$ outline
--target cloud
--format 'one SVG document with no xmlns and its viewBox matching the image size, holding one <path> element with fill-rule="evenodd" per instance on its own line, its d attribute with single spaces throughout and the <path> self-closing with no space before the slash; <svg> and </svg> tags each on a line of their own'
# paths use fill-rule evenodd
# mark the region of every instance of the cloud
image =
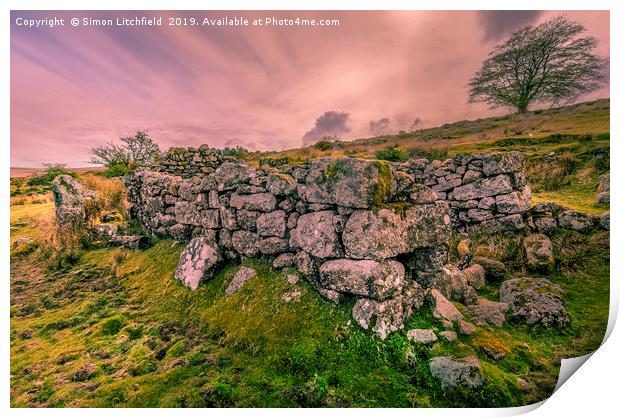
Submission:
<svg viewBox="0 0 620 418">
<path fill-rule="evenodd" d="M 383 135 L 387 134 L 390 127 L 390 119 L 386 117 L 374 121 L 370 121 L 368 130 L 371 135 L 376 136 Z"/>
<path fill-rule="evenodd" d="M 302 138 L 303 144 L 305 146 L 309 145 L 326 136 L 338 136 L 348 132 L 352 129 L 347 125 L 349 114 L 345 112 L 327 111 L 316 119 L 315 126 L 310 131 L 306 132 Z"/>
<path fill-rule="evenodd" d="M 418 130 L 422 128 L 422 121 L 420 117 L 416 117 L 410 127 L 410 131 L 414 131 Z"/>
<path fill-rule="evenodd" d="M 478 18 L 484 31 L 484 41 L 497 41 L 510 34 L 520 27 L 533 22 L 541 15 L 542 11 L 532 10 L 493 10 L 489 11 L 478 11 Z"/>
</svg>

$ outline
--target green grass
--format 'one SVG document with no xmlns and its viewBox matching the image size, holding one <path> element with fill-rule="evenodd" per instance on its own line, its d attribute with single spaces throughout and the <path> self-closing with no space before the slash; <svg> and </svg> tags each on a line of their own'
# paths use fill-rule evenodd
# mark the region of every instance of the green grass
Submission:
<svg viewBox="0 0 620 418">
<path fill-rule="evenodd" d="M 29 258 L 13 257 L 11 316 L 11 400 L 13 406 L 141 406 L 344 406 L 376 407 L 445 406 L 508 406 L 534 402 L 548 396 L 554 388 L 561 356 L 583 355 L 599 346 L 607 323 L 609 265 L 605 261 L 605 232 L 591 237 L 596 246 L 569 235 L 553 238 L 582 251 L 557 256 L 571 272 L 554 271 L 551 279 L 565 288 L 571 327 L 560 330 L 532 329 L 509 322 L 502 328 L 482 329 L 453 343 L 439 342 L 429 348 L 410 345 L 402 330 L 381 341 L 351 321 L 352 300 L 336 306 L 322 299 L 303 281 L 296 285 L 287 284 L 284 273 L 272 271 L 266 262 L 248 259 L 245 264 L 256 268 L 259 274 L 234 295 L 226 298 L 223 291 L 238 268 L 231 265 L 193 292 L 172 279 L 181 248 L 163 240 L 147 251 L 87 250 L 72 268 L 47 275 Z M 430 356 L 446 354 L 459 355 L 475 354 L 481 359 L 486 385 L 481 391 L 441 391 L 427 369 Z M 425 307 L 411 319 L 405 328 L 442 328 Z M 487 345 L 499 340 L 509 353 L 500 361 L 490 360 L 479 347 L 480 341 Z M 281 295 L 295 288 L 304 292 L 299 301 L 286 304 Z M 76 380 L 76 372 L 87 365 L 94 365 L 94 373 L 85 380 Z M 490 284 L 482 293 L 496 299 L 499 284 Z M 521 390 L 516 382 L 518 377 L 533 383 L 535 389 Z M 495 243 L 508 258 L 513 243 Z M 585 263 L 575 271 L 578 259 Z"/>
</svg>

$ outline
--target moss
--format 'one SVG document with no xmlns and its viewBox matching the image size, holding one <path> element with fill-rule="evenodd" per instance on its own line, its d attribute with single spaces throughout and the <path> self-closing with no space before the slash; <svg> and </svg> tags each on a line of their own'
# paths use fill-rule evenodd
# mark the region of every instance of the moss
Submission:
<svg viewBox="0 0 620 418">
<path fill-rule="evenodd" d="M 377 212 L 378 210 L 385 209 L 389 210 L 403 217 L 406 215 L 407 210 L 417 205 L 411 203 L 405 202 L 390 202 L 388 203 L 380 203 L 373 207 L 373 211 Z"/>
<path fill-rule="evenodd" d="M 330 162 L 327 166 L 325 172 L 326 178 L 330 179 L 334 179 L 338 174 L 338 165 L 334 162 Z"/>
<path fill-rule="evenodd" d="M 373 196 L 372 202 L 374 206 L 381 204 L 388 199 L 392 192 L 392 188 L 393 178 L 391 169 L 389 163 L 384 161 L 376 160 L 372 162 L 378 171 L 378 177 L 377 184 L 374 191 Z"/>
<path fill-rule="evenodd" d="M 124 322 L 122 318 L 118 317 L 114 317 L 108 319 L 102 323 L 100 331 L 102 335 L 114 335 L 118 333 L 122 327 Z"/>
</svg>

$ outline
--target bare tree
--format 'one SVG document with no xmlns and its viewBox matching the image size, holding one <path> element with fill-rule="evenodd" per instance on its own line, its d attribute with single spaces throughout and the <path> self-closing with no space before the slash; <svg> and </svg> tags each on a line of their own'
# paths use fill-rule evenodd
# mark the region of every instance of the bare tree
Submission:
<svg viewBox="0 0 620 418">
<path fill-rule="evenodd" d="M 160 157 L 160 147 L 143 131 L 138 131 L 134 136 L 120 138 L 121 144 L 119 145 L 109 142 L 102 146 L 93 147 L 90 152 L 93 156 L 90 161 L 95 164 L 102 164 L 108 167 L 120 165 L 130 168 L 155 161 Z"/>
<path fill-rule="evenodd" d="M 513 33 L 510 39 L 496 47 L 469 83 L 469 102 L 485 102 L 494 107 L 513 107 L 520 113 L 526 113 L 532 103 L 548 103 L 552 105 L 572 102 L 579 96 L 595 90 L 600 87 L 605 79 L 603 69 L 605 61 L 593 53 L 597 43 L 596 38 L 580 36 L 586 30 L 582 25 L 562 17 L 558 17 L 535 26 L 528 25 Z"/>
</svg>

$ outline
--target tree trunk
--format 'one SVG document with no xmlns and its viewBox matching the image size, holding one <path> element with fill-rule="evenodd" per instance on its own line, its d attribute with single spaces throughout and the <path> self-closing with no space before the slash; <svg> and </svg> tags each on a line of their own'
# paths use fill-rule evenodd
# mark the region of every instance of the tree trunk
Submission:
<svg viewBox="0 0 620 418">
<path fill-rule="evenodd" d="M 520 104 L 518 107 L 518 113 L 520 114 L 524 114 L 528 112 L 528 104 Z"/>
</svg>

